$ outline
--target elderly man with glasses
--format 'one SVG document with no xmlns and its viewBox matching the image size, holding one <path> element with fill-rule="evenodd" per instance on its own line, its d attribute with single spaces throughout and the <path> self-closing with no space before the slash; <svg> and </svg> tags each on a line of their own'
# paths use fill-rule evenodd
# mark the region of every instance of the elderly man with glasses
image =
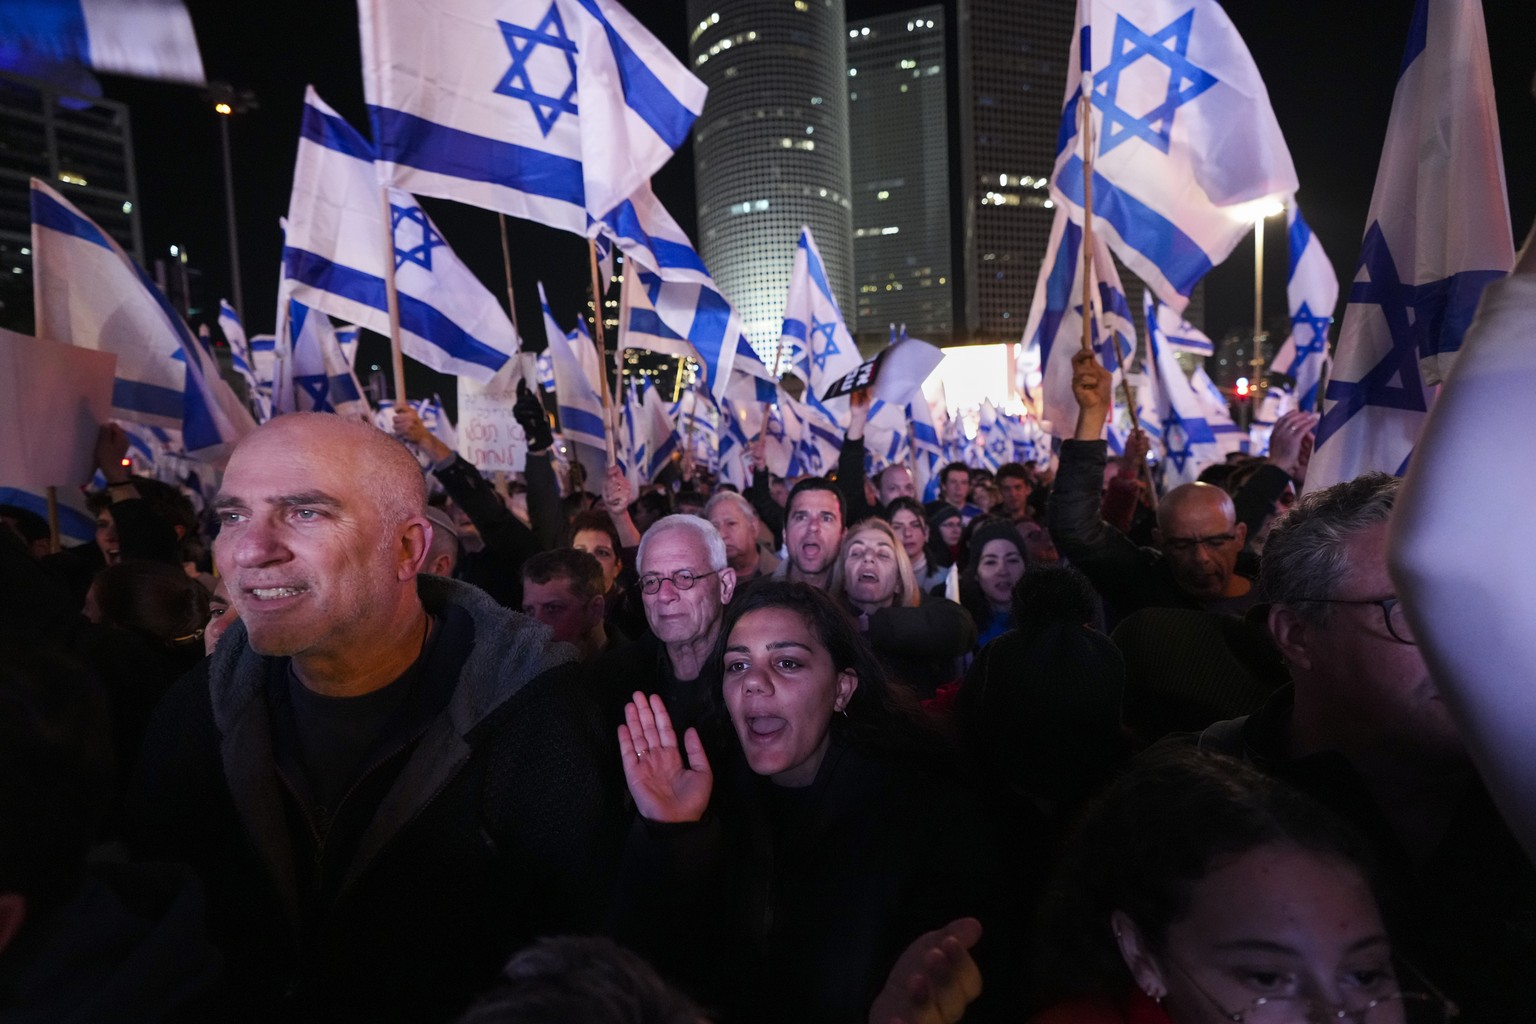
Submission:
<svg viewBox="0 0 1536 1024">
<path fill-rule="evenodd" d="M 1266 546 L 1260 583 L 1268 627 L 1293 680 L 1250 716 L 1212 725 L 1200 734 L 1200 745 L 1245 758 L 1350 817 L 1374 843 L 1388 888 L 1402 901 L 1393 943 L 1459 1003 L 1467 1021 L 1529 1018 L 1533 1002 L 1528 965 L 1536 960 L 1536 874 L 1493 807 L 1420 649 L 1388 572 L 1386 539 L 1400 480 L 1378 472 L 1307 494 L 1275 523 Z"/>
<path fill-rule="evenodd" d="M 598 658 L 592 676 L 606 714 L 616 724 L 623 721 L 623 707 L 636 691 L 661 695 L 679 735 L 698 722 L 705 700 L 703 671 L 718 637 L 722 613 L 736 586 L 736 574 L 728 563 L 725 542 L 709 521 L 690 515 L 670 515 L 656 522 L 642 537 L 636 559 L 642 601 L 650 635 Z"/>
</svg>

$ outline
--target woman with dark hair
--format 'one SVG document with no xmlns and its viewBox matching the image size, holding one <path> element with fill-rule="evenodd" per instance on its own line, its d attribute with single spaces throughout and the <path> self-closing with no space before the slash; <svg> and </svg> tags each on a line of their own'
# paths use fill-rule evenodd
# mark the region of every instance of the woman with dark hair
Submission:
<svg viewBox="0 0 1536 1024">
<path fill-rule="evenodd" d="M 1028 565 L 1027 551 L 1023 540 L 1012 523 L 999 519 L 979 519 L 972 524 L 967 545 L 968 557 L 960 579 L 960 603 L 971 613 L 979 632 L 976 645 L 979 649 L 1014 626 L 1012 595 L 1013 587 L 1023 576 Z"/>
<path fill-rule="evenodd" d="M 1285 1024 L 1329 1020 L 1371 1024 L 1442 1024 L 1456 1013 L 1431 986 L 1395 962 L 1372 885 L 1367 845 L 1342 820 L 1297 791 L 1234 759 L 1188 747 L 1153 750 L 1105 792 L 1066 845 L 1045 907 L 1034 966 L 1046 1010 L 1034 1024 Z"/>
<path fill-rule="evenodd" d="M 714 661 L 718 674 L 712 691 L 739 743 L 715 775 L 695 729 L 677 738 L 660 700 L 636 694 L 619 737 L 623 769 L 641 818 L 633 831 L 618 896 L 617 928 L 627 942 L 731 1021 L 843 1022 L 863 1019 L 902 948 L 914 936 L 964 914 L 988 920 L 998 876 L 994 848 L 974 799 L 950 777 L 950 752 L 903 687 L 892 686 L 846 612 L 822 591 L 800 583 L 761 581 L 741 590 L 727 608 Z"/>
</svg>

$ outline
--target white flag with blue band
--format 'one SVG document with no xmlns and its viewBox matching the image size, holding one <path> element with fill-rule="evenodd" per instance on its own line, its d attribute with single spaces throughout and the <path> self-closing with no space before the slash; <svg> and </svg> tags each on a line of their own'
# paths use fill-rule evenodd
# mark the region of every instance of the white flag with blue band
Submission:
<svg viewBox="0 0 1536 1024">
<path fill-rule="evenodd" d="M 521 348 L 514 329 L 500 303 L 459 260 L 417 202 L 405 191 L 389 189 L 390 223 L 385 224 L 379 186 L 374 177 L 372 147 L 309 88 L 306 98 L 285 238 L 283 273 L 293 284 L 293 296 L 308 305 L 388 336 L 390 331 L 385 276 L 385 244 L 392 231 L 402 350 L 413 358 L 441 372 L 487 382 Z"/>
<path fill-rule="evenodd" d="M 313 412 L 332 413 L 349 418 L 371 421 L 372 414 L 353 373 L 338 345 L 332 324 L 325 313 L 289 297 L 281 314 L 279 327 L 286 341 L 286 378 L 290 386 L 277 388 L 275 398 L 278 413 Z"/>
<path fill-rule="evenodd" d="M 779 371 L 793 373 L 807 384 L 807 396 L 813 403 L 819 400 L 826 387 L 859 367 L 863 361 L 833 296 L 819 251 L 808 227 L 803 227 L 793 259 L 780 340 L 781 351 Z M 846 399 L 842 399 L 839 408 L 846 408 Z"/>
<path fill-rule="evenodd" d="M 1082 229 L 1058 206 L 1021 343 L 1038 349 L 1042 380 L 1042 413 L 1055 437 L 1072 437 L 1077 415 L 1077 404 L 1071 390 L 1072 358 L 1080 349 L 1082 333 Z M 1115 398 L 1120 396 L 1121 365 L 1130 361 L 1135 349 L 1135 326 L 1117 268 L 1103 239 L 1095 234 L 1094 272 L 1097 285 L 1090 314 L 1090 336 L 1101 364 L 1113 374 Z M 1124 439 L 1118 438 L 1112 421 L 1109 437 L 1112 447 L 1118 447 Z"/>
<path fill-rule="evenodd" d="M 1329 331 L 1339 292 L 1339 282 L 1333 266 L 1296 205 L 1288 210 L 1289 267 L 1287 292 L 1292 330 L 1271 362 L 1270 373 L 1292 377 L 1295 407 L 1308 411 L 1316 410 L 1319 383 L 1329 358 Z"/>
<path fill-rule="evenodd" d="M 365 91 L 384 180 L 418 194 L 455 199 L 585 235 L 648 180 L 683 142 L 704 104 L 706 88 L 628 12 L 610 0 L 364 0 L 359 4 Z"/>
<path fill-rule="evenodd" d="M 207 84 L 192 22 L 183 0 L 31 0 L 0 5 L 0 67 L 25 69 L 39 77 L 49 77 L 47 70 L 54 66 L 84 66 L 102 72 L 201 85 Z"/>
<path fill-rule="evenodd" d="M 1176 311 L 1182 311 L 1196 282 L 1229 254 L 1254 223 L 1253 203 L 1289 196 L 1298 188 L 1295 170 L 1260 76 L 1239 34 L 1215 0 L 1079 0 L 1051 193 L 1081 224 L 1084 198 L 1084 164 L 1078 114 L 1085 80 L 1091 92 L 1094 129 L 1093 184 L 1094 232 L 1106 234 L 1116 255 Z"/>
<path fill-rule="evenodd" d="M 1420 371 L 1443 371 L 1458 349 L 1485 286 L 1509 273 L 1514 255 L 1482 10 L 1477 0 L 1417 0 L 1395 93 L 1356 272 L 1350 289 L 1305 485 L 1308 492 L 1374 470 L 1403 475 L 1439 380 Z"/>
<path fill-rule="evenodd" d="M 598 374 L 602 371 L 594 345 L 578 321 L 578 329 L 567 335 L 554 319 L 541 281 L 538 287 L 546 334 L 547 350 L 553 370 L 557 412 L 561 434 L 575 446 L 577 460 L 586 468 L 589 485 L 601 481 L 606 464 L 606 429 Z"/>
<path fill-rule="evenodd" d="M 747 342 L 738 314 L 714 285 L 667 281 L 631 262 L 621 288 L 619 348 L 635 347 L 699 361 L 711 391 L 717 399 L 725 397 L 733 373 L 743 373 L 766 380 L 768 373 Z"/>
<path fill-rule="evenodd" d="M 219 372 L 218 364 L 161 292 L 120 246 L 52 188 L 33 178 L 31 188 L 34 294 L 38 321 L 51 339 L 118 355 L 111 414 L 130 421 L 182 431 L 187 451 L 215 460 L 256 424 Z"/>
<path fill-rule="evenodd" d="M 1224 461 L 1227 453 L 1239 451 L 1247 438 L 1233 423 L 1223 400 L 1218 408 L 1206 388 L 1192 383 L 1177 360 L 1171 347 L 1162 336 L 1151 292 L 1144 294 L 1144 311 L 1148 328 L 1147 382 L 1150 393 L 1146 414 L 1157 426 L 1156 436 L 1163 463 L 1163 485 L 1168 488 L 1183 483 L 1194 482 L 1205 467 Z"/>
</svg>

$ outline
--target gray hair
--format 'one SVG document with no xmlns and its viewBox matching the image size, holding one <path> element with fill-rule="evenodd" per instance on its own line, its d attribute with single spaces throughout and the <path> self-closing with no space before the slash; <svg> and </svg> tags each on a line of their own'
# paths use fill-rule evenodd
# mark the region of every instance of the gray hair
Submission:
<svg viewBox="0 0 1536 1024">
<path fill-rule="evenodd" d="M 1325 620 L 1331 607 L 1327 604 L 1306 602 L 1304 598 L 1330 598 L 1349 569 L 1344 543 L 1350 536 L 1389 520 L 1401 480 L 1382 472 L 1373 472 L 1305 495 L 1277 519 L 1267 538 L 1261 564 L 1260 589 L 1266 601 L 1296 606 L 1298 612 L 1315 621 Z"/>
<path fill-rule="evenodd" d="M 714 510 L 721 505 L 731 505 L 749 522 L 755 525 L 759 518 L 751 502 L 742 495 L 733 491 L 720 491 L 713 495 L 708 501 L 704 509 L 704 516 L 707 520 Z"/>
<path fill-rule="evenodd" d="M 718 531 L 708 520 L 689 514 L 673 514 L 662 518 L 652 525 L 641 538 L 636 557 L 636 566 L 639 573 L 644 574 L 645 554 L 649 543 L 660 534 L 679 530 L 692 533 L 695 539 L 705 547 L 708 556 L 709 568 L 714 571 L 724 570 L 728 565 L 724 541 Z"/>
</svg>

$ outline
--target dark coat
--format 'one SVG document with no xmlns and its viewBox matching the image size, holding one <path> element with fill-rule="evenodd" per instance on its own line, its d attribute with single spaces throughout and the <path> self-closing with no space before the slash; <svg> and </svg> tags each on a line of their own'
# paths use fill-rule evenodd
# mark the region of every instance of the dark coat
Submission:
<svg viewBox="0 0 1536 1024">
<path fill-rule="evenodd" d="M 368 760 L 372 766 L 331 813 L 323 841 L 315 823 L 326 811 L 309 806 L 283 757 L 286 659 L 262 657 L 251 650 L 243 626 L 232 627 L 210 660 L 175 686 L 152 720 L 130 799 L 132 846 L 142 856 L 189 862 L 208 888 L 211 935 L 228 957 L 233 982 L 263 1019 L 430 1022 L 449 1019 L 494 976 L 510 952 L 540 935 L 586 930 L 598 920 L 609 876 L 618 806 L 594 752 L 591 705 L 567 667 L 574 650 L 550 643 L 548 629 L 498 606 L 481 591 L 453 581 L 421 576 L 417 587 L 439 630 L 405 712 Z"/>
<path fill-rule="evenodd" d="M 717 772 L 716 800 L 704 822 L 682 825 L 634 824 L 627 849 L 612 922 L 617 936 L 703 1000 L 721 1022 L 849 1022 L 863 1020 L 901 950 L 918 936 L 965 914 L 990 920 L 999 878 L 995 849 L 973 797 L 914 768 L 870 757 L 834 742 L 812 786 L 787 790 L 753 774 L 739 755 Z"/>
</svg>

